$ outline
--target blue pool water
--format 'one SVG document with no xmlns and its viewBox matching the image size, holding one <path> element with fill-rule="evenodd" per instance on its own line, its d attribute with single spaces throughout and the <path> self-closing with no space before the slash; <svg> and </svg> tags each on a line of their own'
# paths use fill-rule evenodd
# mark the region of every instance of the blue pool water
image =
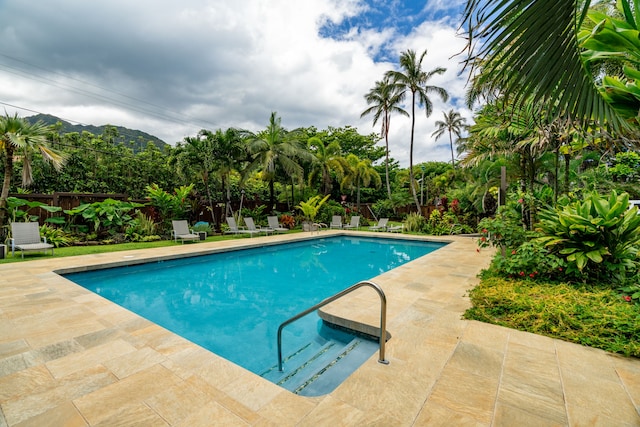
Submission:
<svg viewBox="0 0 640 427">
<path fill-rule="evenodd" d="M 380 274 L 442 247 L 445 244 L 397 239 L 383 239 L 339 236 L 187 258 L 183 259 L 69 274 L 65 275 L 70 280 L 192 341 L 197 344 L 258 374 L 262 374 L 277 363 L 276 331 L 280 323 L 324 299 L 362 280 L 370 279 Z M 318 316 L 314 313 L 286 327 L 283 333 L 283 355 L 295 352 L 321 328 Z"/>
</svg>

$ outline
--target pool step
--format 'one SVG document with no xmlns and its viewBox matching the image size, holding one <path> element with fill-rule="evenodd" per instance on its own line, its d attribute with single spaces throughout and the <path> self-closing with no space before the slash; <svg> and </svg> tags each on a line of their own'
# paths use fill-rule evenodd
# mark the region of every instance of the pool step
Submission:
<svg viewBox="0 0 640 427">
<path fill-rule="evenodd" d="M 311 342 L 284 358 L 283 364 L 284 372 L 279 372 L 277 366 L 272 367 L 262 374 L 263 377 L 294 393 L 306 396 L 317 396 L 329 393 L 378 350 L 378 344 L 366 339 L 335 331 L 327 338 L 319 335 Z"/>
</svg>

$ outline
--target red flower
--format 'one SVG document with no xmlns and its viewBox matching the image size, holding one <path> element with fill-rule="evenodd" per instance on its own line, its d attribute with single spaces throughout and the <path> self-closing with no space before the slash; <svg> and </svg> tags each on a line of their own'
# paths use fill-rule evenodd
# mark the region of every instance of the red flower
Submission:
<svg viewBox="0 0 640 427">
<path fill-rule="evenodd" d="M 563 271 L 562 267 L 559 267 L 559 271 L 563 272 L 561 271 Z"/>
<path fill-rule="evenodd" d="M 525 276 L 525 274 L 522 270 L 519 274 L 521 276 Z"/>
<path fill-rule="evenodd" d="M 517 253 L 516 250 L 512 250 L 511 254 L 514 255 Z"/>
<path fill-rule="evenodd" d="M 484 237 L 481 237 L 481 241 L 485 242 L 487 240 L 486 237 L 482 236 Z"/>
<path fill-rule="evenodd" d="M 488 231 L 486 228 L 484 229 L 482 229 L 482 233 L 487 233 Z"/>
<path fill-rule="evenodd" d="M 625 295 L 623 298 L 625 301 L 630 302 L 632 300 L 631 296 Z"/>
<path fill-rule="evenodd" d="M 523 199 L 521 197 L 519 200 L 518 198 L 518 203 L 522 204 L 523 203 Z"/>
<path fill-rule="evenodd" d="M 534 278 L 535 276 L 535 274 L 534 273 L 530 273 L 529 276 L 529 277 Z"/>
</svg>

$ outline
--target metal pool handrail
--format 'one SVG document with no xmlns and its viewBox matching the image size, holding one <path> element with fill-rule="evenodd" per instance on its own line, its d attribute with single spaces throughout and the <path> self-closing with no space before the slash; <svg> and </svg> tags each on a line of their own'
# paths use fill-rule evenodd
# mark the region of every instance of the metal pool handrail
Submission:
<svg viewBox="0 0 640 427">
<path fill-rule="evenodd" d="M 363 286 L 370 286 L 376 290 L 380 297 L 381 303 L 380 326 L 379 349 L 379 358 L 378 362 L 384 364 L 390 364 L 385 358 L 386 328 L 386 297 L 380 286 L 370 281 L 362 281 L 340 292 L 301 312 L 282 323 L 279 327 L 277 333 L 278 361 L 278 368 L 281 373 L 283 371 L 282 356 L 282 331 L 285 326 L 330 303 L 342 297 Z"/>
</svg>

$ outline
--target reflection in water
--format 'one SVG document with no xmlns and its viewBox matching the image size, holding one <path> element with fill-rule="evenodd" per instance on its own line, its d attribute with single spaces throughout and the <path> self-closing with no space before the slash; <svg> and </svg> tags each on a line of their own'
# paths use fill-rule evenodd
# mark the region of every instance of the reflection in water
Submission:
<svg viewBox="0 0 640 427">
<path fill-rule="evenodd" d="M 312 305 L 362 280 L 366 280 L 439 248 L 442 244 L 436 243 L 368 238 L 334 237 L 325 239 L 229 252 L 197 257 L 67 275 L 69 279 L 212 351 L 257 373 L 274 363 L 276 329 L 281 322 Z M 309 328 L 316 329 L 317 317 L 309 316 L 287 327 L 283 341 L 293 349 L 309 337 Z"/>
</svg>

